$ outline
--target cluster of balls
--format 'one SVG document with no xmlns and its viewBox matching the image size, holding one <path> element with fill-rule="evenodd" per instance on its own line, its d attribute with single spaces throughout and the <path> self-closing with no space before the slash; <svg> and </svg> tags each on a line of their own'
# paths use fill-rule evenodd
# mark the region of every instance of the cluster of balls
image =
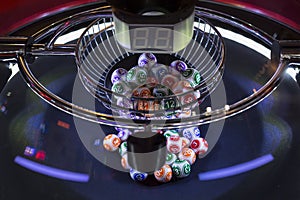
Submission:
<svg viewBox="0 0 300 200">
<path fill-rule="evenodd" d="M 167 146 L 167 152 L 166 161 L 162 168 L 154 172 L 155 179 L 159 182 L 165 183 L 171 181 L 173 177 L 179 178 L 183 178 L 189 176 L 191 172 L 191 166 L 195 163 L 197 156 L 200 158 L 207 152 L 208 148 L 208 144 L 206 140 L 200 136 L 200 130 L 197 126 L 180 130 L 173 130 L 161 131 L 157 134 L 163 134 L 167 139 L 166 148 Z M 128 163 L 127 150 L 127 143 L 126 141 L 129 135 L 132 134 L 132 131 L 125 129 L 115 128 L 119 131 L 118 134 L 110 134 L 105 137 L 103 141 L 104 148 L 109 151 L 116 151 L 118 150 L 121 157 L 121 165 L 125 170 L 129 170 L 131 178 L 136 181 L 145 181 L 149 175 L 147 173 L 138 171 L 130 167 Z"/>
<path fill-rule="evenodd" d="M 191 110 L 197 104 L 197 100 L 200 96 L 200 92 L 193 89 L 200 84 L 201 80 L 200 72 L 193 68 L 189 68 L 185 62 L 178 60 L 171 62 L 169 66 L 158 63 L 155 55 L 151 53 L 144 53 L 139 56 L 138 65 L 133 67 L 127 71 L 125 68 L 119 68 L 114 71 L 111 76 L 112 87 L 111 89 L 115 98 L 113 98 L 117 105 L 127 109 L 144 110 L 148 111 L 155 110 L 167 110 L 173 108 L 177 108 L 184 105 L 190 105 L 190 107 L 185 107 L 184 111 L 177 112 L 177 117 L 187 117 L 191 115 Z M 141 99 L 133 103 L 130 97 L 138 97 Z M 176 99 L 166 98 L 162 98 L 171 95 L 175 95 Z M 130 98 L 120 98 L 120 95 L 125 96 Z M 164 113 L 163 117 L 169 117 L 169 115 Z M 121 116 L 124 112 L 118 111 Z M 158 99 L 150 101 L 146 99 L 154 99 Z"/>
<path fill-rule="evenodd" d="M 128 71 L 123 68 L 118 68 L 111 74 L 112 90 L 115 94 L 120 94 L 129 97 L 141 97 L 143 98 L 134 105 L 129 99 L 123 98 L 116 98 L 117 105 L 128 108 L 140 110 L 155 110 L 160 109 L 167 110 L 175 107 L 179 105 L 184 105 L 192 103 L 190 107 L 187 107 L 179 112 L 170 114 L 166 112 L 164 117 L 169 118 L 171 117 L 182 118 L 191 116 L 191 111 L 196 104 L 192 104 L 200 97 L 200 92 L 192 89 L 201 83 L 201 75 L 196 69 L 190 68 L 183 61 L 177 60 L 173 61 L 169 66 L 157 63 L 157 58 L 152 53 L 142 53 L 138 60 L 138 65 L 133 67 Z M 197 155 L 200 157 L 208 151 L 208 144 L 206 140 L 200 136 L 200 131 L 198 127 L 193 127 L 180 130 L 176 130 L 158 131 L 158 134 L 162 134 L 166 137 L 167 143 L 166 142 L 167 151 L 166 162 L 161 169 L 154 172 L 154 176 L 158 182 L 167 182 L 171 181 L 172 177 L 181 178 L 187 177 L 191 171 L 191 166 L 195 163 Z M 121 164 L 123 168 L 130 171 L 131 178 L 136 181 L 144 181 L 148 177 L 147 173 L 137 171 L 129 166 L 127 156 L 127 139 L 133 132 L 127 129 L 116 128 L 118 134 L 110 134 L 105 137 L 103 141 L 103 145 L 106 150 L 111 151 L 119 150 L 121 157 Z M 178 95 L 176 101 L 172 100 L 165 100 L 164 98 L 160 101 L 146 101 L 147 98 L 164 97 L 169 95 Z M 129 114 L 120 111 L 120 115 Z"/>
</svg>

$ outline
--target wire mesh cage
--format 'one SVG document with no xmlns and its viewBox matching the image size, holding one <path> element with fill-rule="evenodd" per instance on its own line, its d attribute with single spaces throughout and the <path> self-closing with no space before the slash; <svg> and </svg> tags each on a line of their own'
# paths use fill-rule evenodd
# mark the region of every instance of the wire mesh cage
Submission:
<svg viewBox="0 0 300 200">
<path fill-rule="evenodd" d="M 187 47 L 178 52 L 169 54 L 160 54 L 156 55 L 158 61 L 150 70 L 157 68 L 157 66 L 166 66 L 168 76 L 170 69 L 170 63 L 175 60 L 180 60 L 187 64 L 191 72 L 193 70 L 200 73 L 199 82 L 188 89 L 177 92 L 172 91 L 171 86 L 164 88 L 170 90 L 167 95 L 159 96 L 147 96 L 145 97 L 133 95 L 136 88 L 147 87 L 152 91 L 158 87 L 147 81 L 141 84 L 132 84 L 126 87 L 126 94 L 112 90 L 113 86 L 111 82 L 112 73 L 119 68 L 124 68 L 127 70 L 134 68 L 138 65 L 138 58 L 139 54 L 130 52 L 123 48 L 116 40 L 113 18 L 107 17 L 98 19 L 87 28 L 80 38 L 77 45 L 76 57 L 79 75 L 85 88 L 98 100 L 103 103 L 105 107 L 115 112 L 129 114 L 134 118 L 143 117 L 163 117 L 168 115 L 168 113 L 177 113 L 178 117 L 183 112 L 187 112 L 196 107 L 215 89 L 222 77 L 224 69 L 224 44 L 221 36 L 213 26 L 198 16 L 195 16 L 193 38 Z M 182 102 L 179 100 L 190 95 L 189 100 Z M 159 87 L 163 88 L 164 86 L 159 78 L 158 83 Z M 185 81 L 186 76 L 183 75 L 180 79 Z M 148 73 L 146 78 L 152 77 Z"/>
</svg>

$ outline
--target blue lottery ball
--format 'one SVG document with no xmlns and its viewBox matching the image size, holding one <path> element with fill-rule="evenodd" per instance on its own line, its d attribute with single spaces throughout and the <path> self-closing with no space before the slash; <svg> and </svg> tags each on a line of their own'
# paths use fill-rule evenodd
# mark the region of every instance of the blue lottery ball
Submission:
<svg viewBox="0 0 300 200">
<path fill-rule="evenodd" d="M 141 181 L 139 182 L 145 181 L 148 176 L 148 174 L 143 172 L 140 172 L 134 169 L 130 169 L 130 177 L 135 181 Z"/>
</svg>

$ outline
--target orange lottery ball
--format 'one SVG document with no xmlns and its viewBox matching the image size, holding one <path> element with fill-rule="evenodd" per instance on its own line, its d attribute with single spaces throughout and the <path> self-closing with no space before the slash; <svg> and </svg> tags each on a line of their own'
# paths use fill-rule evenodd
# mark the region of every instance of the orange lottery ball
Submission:
<svg viewBox="0 0 300 200">
<path fill-rule="evenodd" d="M 116 135 L 114 134 L 110 134 L 106 136 L 103 141 L 103 145 L 106 150 L 111 151 L 116 151 L 121 143 L 121 139 Z"/>
</svg>

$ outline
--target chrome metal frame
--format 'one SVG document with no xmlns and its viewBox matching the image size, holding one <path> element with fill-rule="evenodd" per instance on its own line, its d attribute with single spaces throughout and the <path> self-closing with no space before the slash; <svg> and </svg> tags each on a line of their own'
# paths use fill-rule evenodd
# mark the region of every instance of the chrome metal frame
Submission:
<svg viewBox="0 0 300 200">
<path fill-rule="evenodd" d="M 226 107 L 186 118 L 182 121 L 179 119 L 167 119 L 163 121 L 156 119 L 136 119 L 134 120 L 102 113 L 86 109 L 60 98 L 45 88 L 37 79 L 31 71 L 26 60 L 25 56 L 52 55 L 70 55 L 75 56 L 76 49 L 76 45 L 58 45 L 54 44 L 55 40 L 64 32 L 74 26 L 80 23 L 92 21 L 103 15 L 111 16 L 110 9 L 108 6 L 106 6 L 92 10 L 87 10 L 59 21 L 39 31 L 30 38 L 4 37 L 0 37 L 0 60 L 8 60 L 19 63 L 20 72 L 28 86 L 38 95 L 48 103 L 63 111 L 72 115 L 86 120 L 104 125 L 138 129 L 143 130 L 145 125 L 150 124 L 156 129 L 172 129 L 176 128 L 189 127 L 206 124 L 233 116 L 252 107 L 271 94 L 274 89 L 278 86 L 282 78 L 283 71 L 291 64 L 299 65 L 300 59 L 299 41 L 291 41 L 298 45 L 293 46 L 292 50 L 286 51 L 287 47 L 283 46 L 281 50 L 279 62 L 276 71 L 268 82 L 256 92 L 249 96 L 233 104 Z M 223 13 L 201 8 L 196 8 L 196 13 L 206 18 L 217 20 L 223 23 L 236 27 L 249 33 L 263 42 L 267 47 L 271 49 L 275 39 L 248 23 L 232 17 Z M 47 44 L 41 44 L 40 41 L 49 36 L 51 36 Z"/>
</svg>

